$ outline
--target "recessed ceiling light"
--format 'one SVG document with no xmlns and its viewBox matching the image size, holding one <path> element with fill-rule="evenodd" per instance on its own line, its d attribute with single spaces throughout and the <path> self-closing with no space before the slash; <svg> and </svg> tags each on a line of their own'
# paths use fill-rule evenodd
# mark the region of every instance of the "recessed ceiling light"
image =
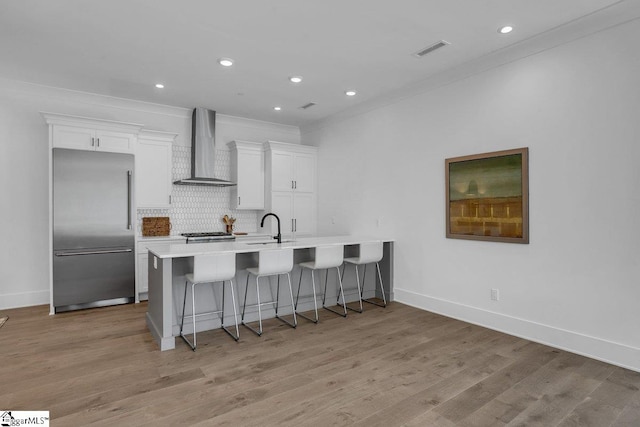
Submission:
<svg viewBox="0 0 640 427">
<path fill-rule="evenodd" d="M 276 111 L 281 111 L 282 108 L 279 106 L 275 106 L 273 109 Z"/>
<path fill-rule="evenodd" d="M 347 90 L 346 92 L 345 90 L 345 95 L 349 96 L 351 97 L 356 95 L 356 91 L 354 90 Z"/>
<path fill-rule="evenodd" d="M 294 83 L 298 83 L 302 82 L 303 78 L 300 76 L 293 76 L 289 77 L 290 82 Z"/>
<path fill-rule="evenodd" d="M 501 34 L 507 34 L 513 31 L 513 27 L 511 26 L 503 26 L 498 29 L 498 32 Z"/>
<path fill-rule="evenodd" d="M 219 64 L 225 67 L 229 67 L 233 65 L 234 61 L 232 59 L 228 58 L 219 58 L 218 61 Z"/>
<path fill-rule="evenodd" d="M 154 85 L 156 86 L 155 87 L 159 89 L 163 89 L 165 87 L 164 84 L 158 83 Z"/>
</svg>

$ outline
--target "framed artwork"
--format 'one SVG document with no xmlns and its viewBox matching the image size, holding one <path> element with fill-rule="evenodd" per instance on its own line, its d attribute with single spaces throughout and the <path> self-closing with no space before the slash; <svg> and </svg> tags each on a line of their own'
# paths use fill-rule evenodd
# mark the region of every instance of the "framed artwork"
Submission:
<svg viewBox="0 0 640 427">
<path fill-rule="evenodd" d="M 445 159 L 446 203 L 446 237 L 451 238 L 529 244 L 528 175 L 528 148 L 514 149 Z"/>
</svg>

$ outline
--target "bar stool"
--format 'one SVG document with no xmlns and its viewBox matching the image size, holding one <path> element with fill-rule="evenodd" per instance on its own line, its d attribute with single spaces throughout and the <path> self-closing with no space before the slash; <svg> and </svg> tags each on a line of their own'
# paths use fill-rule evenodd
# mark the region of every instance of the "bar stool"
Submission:
<svg viewBox="0 0 640 427">
<path fill-rule="evenodd" d="M 195 351 L 197 343 L 196 340 L 196 317 L 213 314 L 221 314 L 221 325 L 224 331 L 228 333 L 234 340 L 238 341 L 239 337 L 239 333 L 233 282 L 236 272 L 236 264 L 235 253 L 224 253 L 222 254 L 198 255 L 194 257 L 193 272 L 185 275 L 186 280 L 181 323 L 180 328 L 180 335 L 187 344 Z M 197 285 L 209 283 L 213 284 L 222 282 L 222 310 L 204 313 L 196 314 L 195 305 L 195 289 Z M 231 293 L 236 334 L 234 335 L 224 324 L 225 290 L 225 281 L 229 281 Z M 188 340 L 183 332 L 185 313 L 187 290 L 189 284 L 191 284 L 192 298 L 193 344 Z"/>
<path fill-rule="evenodd" d="M 363 243 L 359 245 L 359 257 L 344 258 L 345 265 L 342 278 L 344 281 L 344 276 L 347 264 L 351 264 L 355 266 L 356 280 L 359 299 L 359 303 L 360 309 L 358 310 L 348 307 L 347 308 L 357 312 L 362 313 L 363 309 L 362 301 L 382 307 L 386 307 L 386 299 L 381 275 L 379 266 L 379 262 L 383 256 L 383 242 L 371 242 L 367 243 Z M 376 266 L 383 300 L 383 304 L 378 303 L 369 299 L 363 299 L 364 288 L 367 264 L 370 264 L 375 262 Z M 358 266 L 361 265 L 365 265 L 365 268 L 362 283 L 362 287 L 360 286 Z"/>
<path fill-rule="evenodd" d="M 276 318 L 296 329 L 297 321 L 291 285 L 290 273 L 293 268 L 293 248 L 287 249 L 276 249 L 262 250 L 258 252 L 259 263 L 258 267 L 246 269 L 248 273 L 246 283 L 243 309 L 241 318 L 242 324 L 259 336 L 261 336 L 263 332 L 261 310 L 261 306 L 269 304 L 275 304 Z M 249 280 L 249 275 L 254 275 L 256 278 L 257 303 L 248 306 L 258 306 L 259 327 L 258 331 L 245 322 L 245 314 Z M 279 306 L 280 275 L 287 275 L 293 313 L 293 323 L 279 316 L 278 312 Z M 276 301 L 260 303 L 259 278 L 277 275 L 278 279 Z"/>
<path fill-rule="evenodd" d="M 299 263 L 301 270 L 297 293 L 295 303 L 295 308 L 297 312 L 297 308 L 302 278 L 305 269 L 308 269 L 311 273 L 313 294 L 315 314 L 315 320 L 299 312 L 298 315 L 317 324 L 318 322 L 317 297 L 315 284 L 314 271 L 326 269 L 324 291 L 322 297 L 322 307 L 329 311 L 345 317 L 347 316 L 346 304 L 344 304 L 344 296 L 342 284 L 342 279 L 340 275 L 339 267 L 343 264 L 344 250 L 343 245 L 323 245 L 315 248 L 315 257 L 314 261 Z M 336 268 L 340 291 L 337 300 L 342 296 L 344 314 L 325 306 L 326 292 L 329 269 Z"/>
</svg>

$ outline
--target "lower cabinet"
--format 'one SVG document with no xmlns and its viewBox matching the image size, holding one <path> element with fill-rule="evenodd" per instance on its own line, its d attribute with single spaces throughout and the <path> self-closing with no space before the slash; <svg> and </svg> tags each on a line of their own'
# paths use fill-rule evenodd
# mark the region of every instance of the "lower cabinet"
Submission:
<svg viewBox="0 0 640 427">
<path fill-rule="evenodd" d="M 149 256 L 148 249 L 154 245 L 186 243 L 186 239 L 179 237 L 168 237 L 164 238 L 161 237 L 157 238 L 142 238 L 137 242 L 136 271 L 136 284 L 137 300 L 148 300 L 148 262 Z"/>
</svg>

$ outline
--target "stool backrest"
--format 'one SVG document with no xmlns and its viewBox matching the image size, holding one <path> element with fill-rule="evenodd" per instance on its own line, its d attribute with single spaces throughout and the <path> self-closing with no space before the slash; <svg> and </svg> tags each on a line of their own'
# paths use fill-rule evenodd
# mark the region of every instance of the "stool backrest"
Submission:
<svg viewBox="0 0 640 427">
<path fill-rule="evenodd" d="M 271 249 L 259 251 L 259 257 L 258 274 L 262 275 L 277 274 L 282 274 L 290 272 L 293 268 L 293 248 L 287 249 Z"/>
<path fill-rule="evenodd" d="M 194 256 L 194 266 L 193 271 L 194 281 L 199 282 L 208 282 L 228 280 L 232 279 L 236 273 L 236 258 L 235 253 L 223 253 L 221 254 L 199 255 Z"/>
<path fill-rule="evenodd" d="M 373 242 L 363 243 L 359 245 L 359 263 L 364 264 L 378 262 L 382 259 L 383 255 L 383 242 Z"/>
<path fill-rule="evenodd" d="M 344 254 L 344 249 L 343 245 L 323 245 L 315 248 L 315 269 L 321 269 L 338 267 L 343 264 Z"/>
</svg>

